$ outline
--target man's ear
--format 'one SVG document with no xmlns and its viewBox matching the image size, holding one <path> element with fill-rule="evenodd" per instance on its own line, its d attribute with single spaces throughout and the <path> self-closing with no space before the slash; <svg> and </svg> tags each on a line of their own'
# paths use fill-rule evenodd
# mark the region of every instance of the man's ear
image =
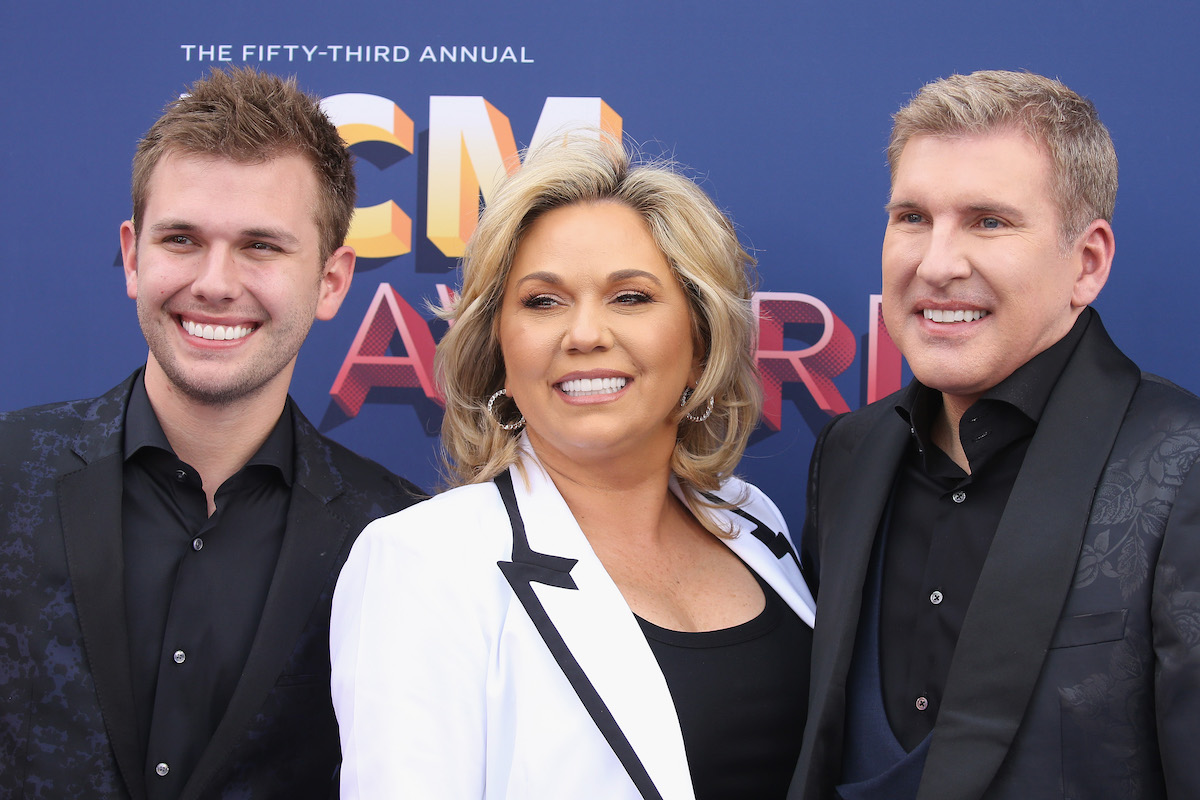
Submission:
<svg viewBox="0 0 1200 800">
<path fill-rule="evenodd" d="M 120 227 L 120 244 L 128 298 L 137 299 L 137 267 L 136 234 L 131 220 L 125 220 Z"/>
<path fill-rule="evenodd" d="M 334 318 L 340 307 L 351 285 L 357 255 L 351 246 L 341 246 L 326 260 L 320 280 L 320 288 L 315 318 L 324 321 Z"/>
<path fill-rule="evenodd" d="M 1110 224 L 1101 218 L 1092 222 L 1078 240 L 1075 246 L 1076 255 L 1079 260 L 1079 269 L 1072 295 L 1072 307 L 1081 308 L 1093 302 L 1107 282 L 1115 252 L 1115 238 Z"/>
</svg>

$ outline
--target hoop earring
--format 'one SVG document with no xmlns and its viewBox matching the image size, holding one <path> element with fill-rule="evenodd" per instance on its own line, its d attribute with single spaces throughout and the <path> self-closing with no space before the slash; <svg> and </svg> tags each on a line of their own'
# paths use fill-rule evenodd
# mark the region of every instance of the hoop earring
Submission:
<svg viewBox="0 0 1200 800">
<path fill-rule="evenodd" d="M 709 397 L 706 409 L 701 416 L 695 416 L 691 413 L 685 414 L 685 418 L 690 421 L 696 423 L 701 423 L 706 421 L 711 415 L 714 409 L 715 403 L 714 397 Z M 685 407 L 693 392 L 693 388 L 687 387 L 684 391 L 680 401 L 680 406 Z"/>
<path fill-rule="evenodd" d="M 487 405 L 487 413 L 496 423 L 502 429 L 508 431 L 518 430 L 525 425 L 525 419 L 523 415 L 513 422 L 507 423 L 501 421 L 494 411 L 494 406 L 496 402 L 500 397 L 507 396 L 507 392 L 505 388 L 501 388 L 490 396 Z"/>
</svg>

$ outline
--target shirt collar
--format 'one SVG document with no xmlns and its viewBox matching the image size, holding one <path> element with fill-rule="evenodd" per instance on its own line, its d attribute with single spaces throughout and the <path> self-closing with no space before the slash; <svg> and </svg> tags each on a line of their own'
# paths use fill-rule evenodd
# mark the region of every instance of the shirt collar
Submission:
<svg viewBox="0 0 1200 800">
<path fill-rule="evenodd" d="M 151 447 L 175 455 L 150 403 L 145 387 L 143 371 L 134 382 L 129 400 L 125 418 L 123 454 L 126 463 L 144 448 Z M 282 413 L 268 437 L 243 468 L 251 466 L 264 466 L 276 468 L 288 486 L 292 485 L 294 473 L 294 433 L 292 399 L 288 397 Z"/>
<path fill-rule="evenodd" d="M 126 412 L 124 430 L 124 460 L 128 461 L 142 448 L 151 447 L 173 453 L 173 450 L 150 404 L 144 383 L 144 369 L 136 379 L 133 385 Z"/>
<path fill-rule="evenodd" d="M 1016 408 L 1034 423 L 1038 422 L 1052 392 L 1094 314 L 1088 306 L 1081 313 L 1068 333 L 1057 342 L 1014 371 L 1011 375 L 981 396 L 977 403 L 988 401 L 1005 403 Z M 927 447 L 933 417 L 941 409 L 941 395 L 914 379 L 901 394 L 895 406 L 897 412 L 916 433 L 923 450 Z"/>
</svg>

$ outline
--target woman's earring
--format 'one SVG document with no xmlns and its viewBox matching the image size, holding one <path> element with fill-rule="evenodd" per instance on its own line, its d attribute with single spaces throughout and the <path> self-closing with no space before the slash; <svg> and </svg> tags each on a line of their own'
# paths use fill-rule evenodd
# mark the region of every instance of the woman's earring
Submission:
<svg viewBox="0 0 1200 800">
<path fill-rule="evenodd" d="M 497 400 L 503 396 L 507 396 L 507 392 L 505 388 L 501 388 L 490 396 L 487 405 L 487 411 L 489 415 L 501 429 L 508 431 L 518 430 L 525 425 L 525 419 L 523 415 L 513 422 L 507 423 L 501 421 L 494 411 L 494 406 Z"/>
<path fill-rule="evenodd" d="M 711 396 L 708 400 L 706 409 L 703 414 L 699 416 L 695 416 L 691 413 L 685 414 L 685 418 L 694 423 L 701 423 L 707 420 L 711 415 L 714 409 L 715 401 Z M 680 401 L 680 407 L 685 407 L 693 392 L 692 387 L 686 387 Z"/>
</svg>

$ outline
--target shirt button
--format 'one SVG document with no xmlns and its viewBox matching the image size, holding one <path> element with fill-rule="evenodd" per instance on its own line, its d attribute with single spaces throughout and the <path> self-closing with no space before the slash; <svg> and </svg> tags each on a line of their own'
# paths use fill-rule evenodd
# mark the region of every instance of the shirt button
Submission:
<svg viewBox="0 0 1200 800">
<path fill-rule="evenodd" d="M 175 478 L 181 482 L 187 480 L 187 474 L 185 470 L 179 469 L 175 471 Z"/>
<path fill-rule="evenodd" d="M 184 663 L 186 659 L 186 653 L 182 650 L 176 650 L 173 654 L 173 659 L 175 663 L 180 664 Z"/>
<path fill-rule="evenodd" d="M 944 598 L 943 594 L 939 590 L 935 590 L 930 594 L 929 599 L 932 604 L 937 605 L 941 604 Z"/>
<path fill-rule="evenodd" d="M 928 707 L 929 704 L 927 698 L 923 696 L 919 696 L 915 702 L 915 706 L 918 711 L 925 711 Z"/>
<path fill-rule="evenodd" d="M 964 502 L 966 498 L 966 491 L 958 490 L 952 495 L 952 499 L 956 504 L 960 504 Z"/>
<path fill-rule="evenodd" d="M 164 762 L 159 762 L 155 767 L 155 772 L 159 777 L 165 776 L 169 773 L 170 769 L 168 764 Z"/>
<path fill-rule="evenodd" d="M 204 544 L 202 537 L 196 537 L 192 543 L 193 548 L 195 551 L 199 551 L 203 548 Z"/>
</svg>

